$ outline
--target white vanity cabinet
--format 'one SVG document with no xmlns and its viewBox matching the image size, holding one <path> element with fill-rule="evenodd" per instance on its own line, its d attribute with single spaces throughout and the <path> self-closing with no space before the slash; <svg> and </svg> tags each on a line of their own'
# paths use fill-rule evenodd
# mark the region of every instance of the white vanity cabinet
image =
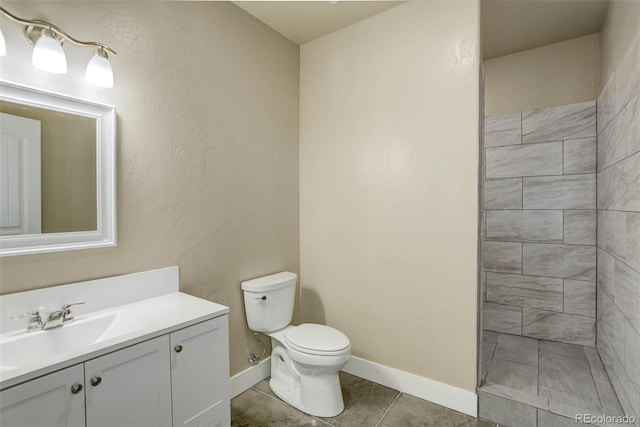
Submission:
<svg viewBox="0 0 640 427">
<path fill-rule="evenodd" d="M 222 315 L 100 356 L 4 390 L 0 394 L 0 424 L 4 427 L 22 426 L 45 427 L 70 426 L 104 427 L 183 426 L 226 427 L 230 425 L 230 400 L 227 315 Z"/>
<path fill-rule="evenodd" d="M 115 427 L 146 426 L 171 427 L 171 387 L 169 357 L 169 337 L 165 335 L 85 362 L 84 373 L 87 427 Z"/>
<path fill-rule="evenodd" d="M 85 426 L 84 364 L 78 364 L 45 376 L 35 379 L 0 392 L 0 425 L 8 427 L 13 426 L 46 427 L 81 427 Z"/>
<path fill-rule="evenodd" d="M 173 426 L 202 426 L 213 427 L 229 425 L 230 421 L 226 423 L 221 423 L 225 417 L 229 418 L 230 393 L 229 378 L 228 335 L 228 316 L 221 316 L 177 331 L 170 334 L 171 347 L 171 378 L 173 402 Z M 213 419 L 220 414 L 219 418 Z"/>
</svg>

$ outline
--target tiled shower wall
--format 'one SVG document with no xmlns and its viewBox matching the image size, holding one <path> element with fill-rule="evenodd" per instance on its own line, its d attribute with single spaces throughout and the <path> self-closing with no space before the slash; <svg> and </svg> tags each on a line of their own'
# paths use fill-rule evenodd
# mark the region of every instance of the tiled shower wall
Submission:
<svg viewBox="0 0 640 427">
<path fill-rule="evenodd" d="M 640 418 L 640 40 L 639 36 L 604 89 L 598 101 L 598 203 L 597 296 L 598 302 L 597 341 L 598 351 L 625 412 Z"/>
<path fill-rule="evenodd" d="M 482 247 L 484 292 L 483 329 L 493 331 L 590 346 L 595 346 L 596 249 L 596 102 L 587 102 L 486 118 L 484 144 L 484 239 Z"/>
</svg>

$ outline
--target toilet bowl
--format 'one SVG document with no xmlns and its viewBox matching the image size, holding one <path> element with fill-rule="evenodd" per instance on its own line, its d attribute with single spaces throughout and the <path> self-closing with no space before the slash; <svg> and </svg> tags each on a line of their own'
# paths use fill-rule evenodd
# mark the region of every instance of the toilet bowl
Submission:
<svg viewBox="0 0 640 427">
<path fill-rule="evenodd" d="M 349 358 L 351 348 L 349 339 L 345 334 L 328 326 L 308 323 L 297 326 L 290 325 L 292 318 L 297 277 L 295 273 L 283 272 L 241 283 L 242 287 L 248 323 L 251 330 L 264 333 L 272 338 L 272 346 L 270 387 L 275 394 L 287 403 L 308 414 L 321 417 L 331 417 L 343 412 L 344 406 L 338 374 Z"/>
</svg>

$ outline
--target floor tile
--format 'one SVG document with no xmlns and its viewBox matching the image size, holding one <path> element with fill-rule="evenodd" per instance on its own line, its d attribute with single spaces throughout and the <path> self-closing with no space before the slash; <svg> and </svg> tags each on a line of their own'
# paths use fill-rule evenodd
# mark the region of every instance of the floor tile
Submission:
<svg viewBox="0 0 640 427">
<path fill-rule="evenodd" d="M 539 366 L 539 390 L 540 394 L 549 398 L 550 402 L 578 407 L 596 411 L 602 410 L 588 362 L 584 360 L 579 360 L 574 357 L 569 357 L 546 353 L 540 353 Z"/>
<path fill-rule="evenodd" d="M 490 425 L 461 413 L 449 409 L 415 397 L 405 394 L 401 394 L 378 425 L 380 427 L 396 427 L 401 426 L 405 427 L 422 426 L 445 427 L 474 426 Z"/>
<path fill-rule="evenodd" d="M 232 427 L 249 427 L 262 426 L 267 427 L 271 426 L 275 427 L 326 426 L 327 424 L 303 413 L 278 400 L 252 389 L 250 389 L 231 400 Z"/>
<path fill-rule="evenodd" d="M 382 385 L 344 372 L 339 373 L 345 407 L 344 411 L 336 417 L 326 418 L 322 418 L 323 421 L 335 426 L 354 426 L 358 425 L 367 426 L 374 426 L 380 419 L 388 408 L 399 395 L 398 391 Z"/>
<path fill-rule="evenodd" d="M 511 335 L 503 334 L 499 336 L 494 358 L 505 360 L 522 364 L 533 366 L 538 366 L 538 340 L 534 338 L 530 338 Z"/>
<path fill-rule="evenodd" d="M 489 367 L 486 379 L 487 383 L 498 384 L 527 393 L 527 394 L 536 395 L 538 391 L 538 368 L 534 366 L 526 365 L 505 360 L 497 359 L 495 355 Z"/>
</svg>

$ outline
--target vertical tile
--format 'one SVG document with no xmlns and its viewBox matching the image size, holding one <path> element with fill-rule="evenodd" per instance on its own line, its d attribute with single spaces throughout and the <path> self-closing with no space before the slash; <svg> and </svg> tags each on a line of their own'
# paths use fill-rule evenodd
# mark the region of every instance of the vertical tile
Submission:
<svg viewBox="0 0 640 427">
<path fill-rule="evenodd" d="M 609 124 L 611 120 L 615 117 L 618 112 L 618 105 L 616 105 L 616 83 L 617 77 L 615 71 L 601 93 L 597 101 L 597 118 L 598 134 L 600 134 Z"/>
<path fill-rule="evenodd" d="M 597 287 L 607 293 L 612 301 L 616 301 L 615 293 L 614 270 L 615 261 L 613 257 L 603 249 L 599 248 L 597 250 Z"/>
<path fill-rule="evenodd" d="M 565 210 L 563 223 L 564 225 L 564 243 L 567 244 L 590 245 L 596 245 L 596 235 L 597 219 L 596 210 Z"/>
<path fill-rule="evenodd" d="M 619 307 L 623 314 L 636 329 L 640 331 L 640 273 L 634 270 L 621 261 L 615 260 L 614 267 L 615 286 L 616 298 L 615 304 Z"/>
<path fill-rule="evenodd" d="M 605 250 L 610 254 L 620 259 L 624 259 L 626 252 L 625 242 L 626 226 L 626 216 L 624 212 L 616 211 L 598 210 L 598 227 L 597 231 L 598 239 L 598 246 Z"/>
<path fill-rule="evenodd" d="M 609 376 L 606 372 L 597 349 L 589 347 L 584 347 L 584 352 L 587 358 L 591 373 L 596 386 L 596 389 L 601 400 L 604 413 L 610 415 L 622 415 L 624 414 L 614 390 L 613 389 Z"/>
<path fill-rule="evenodd" d="M 626 344 L 625 351 L 626 351 L 624 363 L 627 373 L 636 390 L 640 390 L 640 333 L 627 321 L 626 328 Z"/>
<path fill-rule="evenodd" d="M 517 335 L 522 335 L 522 308 L 507 305 L 485 302 L 483 305 L 483 329 L 491 331 L 506 333 Z"/>
<path fill-rule="evenodd" d="M 527 308 L 523 308 L 523 335 L 542 339 L 588 346 L 595 346 L 595 318 L 570 314 Z"/>
<path fill-rule="evenodd" d="M 622 362 L 616 357 L 614 359 L 614 375 L 612 379 L 612 382 L 618 396 L 621 405 L 624 411 L 628 414 L 632 414 L 637 417 L 640 416 L 639 411 L 640 394 L 629 377 L 629 376 Z"/>
<path fill-rule="evenodd" d="M 482 342 L 481 367 L 481 379 L 484 381 L 488 372 L 488 369 L 490 364 L 496 347 L 496 343 L 488 342 L 484 341 Z"/>
<path fill-rule="evenodd" d="M 624 120 L 628 128 L 627 141 L 627 157 L 640 151 L 640 92 L 629 102 L 625 108 L 625 116 Z"/>
<path fill-rule="evenodd" d="M 561 175 L 563 170 L 562 159 L 562 142 L 550 142 L 546 143 L 490 148 L 485 149 L 486 167 L 486 179 L 529 176 Z"/>
<path fill-rule="evenodd" d="M 523 179 L 523 209 L 596 209 L 596 178 L 595 174 L 579 174 L 577 175 L 570 175 L 550 177 L 532 177 Z"/>
<path fill-rule="evenodd" d="M 486 271 L 503 272 L 522 272 L 522 243 L 484 241 L 482 245 L 483 267 Z"/>
<path fill-rule="evenodd" d="M 522 178 L 508 178 L 506 179 L 500 179 L 488 180 L 484 182 L 484 209 L 522 209 Z"/>
<path fill-rule="evenodd" d="M 484 143 L 485 147 L 491 147 L 520 144 L 521 142 L 521 112 L 484 118 Z"/>
<path fill-rule="evenodd" d="M 562 278 L 578 280 L 596 281 L 596 248 L 591 246 L 542 244 L 526 243 L 523 246 L 523 273 L 527 275 L 531 275 Z"/>
<path fill-rule="evenodd" d="M 598 353 L 601 359 L 606 372 L 609 378 L 613 378 L 614 356 L 615 354 L 612 346 L 604 331 L 603 326 L 601 322 L 597 322 L 597 347 Z M 597 312 L 598 316 L 601 314 Z"/>
<path fill-rule="evenodd" d="M 598 290 L 597 299 L 597 322 L 601 329 L 602 333 L 611 345 L 614 354 L 612 355 L 624 361 L 625 347 L 625 319 L 623 315 L 616 305 L 612 302 L 606 294 Z"/>
<path fill-rule="evenodd" d="M 566 279 L 564 281 L 564 312 L 566 313 L 582 315 L 584 316 L 595 317 L 595 305 L 596 295 L 595 282 L 583 281 L 578 281 Z"/>
<path fill-rule="evenodd" d="M 625 212 L 625 255 L 622 260 L 637 271 L 640 271 L 640 212 Z"/>
<path fill-rule="evenodd" d="M 493 421 L 506 426 L 531 427 L 536 427 L 537 421 L 537 413 L 536 408 L 525 404 L 491 394 L 478 390 L 479 406 L 479 417 L 485 419 Z"/>
<path fill-rule="evenodd" d="M 571 139 L 563 141 L 563 173 L 565 174 L 596 173 L 596 137 L 589 137 L 587 138 Z"/>
<path fill-rule="evenodd" d="M 563 215 L 561 210 L 530 210 L 526 211 L 518 210 L 490 210 L 486 212 L 486 238 L 491 240 L 514 241 L 527 241 L 542 242 L 561 243 L 563 238 L 563 226 L 562 228 Z"/>
<path fill-rule="evenodd" d="M 617 76 L 616 85 L 616 96 L 620 101 L 622 107 L 634 96 L 640 91 L 640 37 L 636 37 L 634 41 L 622 59 L 616 71 Z"/>
<path fill-rule="evenodd" d="M 482 341 L 485 342 L 496 344 L 500 335 L 501 334 L 492 331 L 484 330 L 482 332 Z"/>
<path fill-rule="evenodd" d="M 628 131 L 624 118 L 624 114 L 619 114 L 614 118 L 598 137 L 597 154 L 597 160 L 598 170 L 602 170 L 619 161 L 626 157 L 626 151 Z"/>
<path fill-rule="evenodd" d="M 537 308 L 561 312 L 563 308 L 563 280 L 559 279 L 544 277 L 528 276 L 516 274 L 487 273 L 487 300 L 492 302 L 525 307 Z"/>
<path fill-rule="evenodd" d="M 608 209 L 640 212 L 640 152 L 634 154 L 598 173 L 598 181 L 597 186 L 598 194 L 602 193 L 602 197 L 598 200 L 598 209 Z M 524 202 L 526 207 L 526 192 Z M 526 180 L 524 184 L 526 189 Z"/>
<path fill-rule="evenodd" d="M 594 100 L 586 102 L 555 107 L 550 107 L 522 113 L 522 135 L 523 143 L 527 143 L 571 139 L 596 136 L 596 104 Z"/>
</svg>

